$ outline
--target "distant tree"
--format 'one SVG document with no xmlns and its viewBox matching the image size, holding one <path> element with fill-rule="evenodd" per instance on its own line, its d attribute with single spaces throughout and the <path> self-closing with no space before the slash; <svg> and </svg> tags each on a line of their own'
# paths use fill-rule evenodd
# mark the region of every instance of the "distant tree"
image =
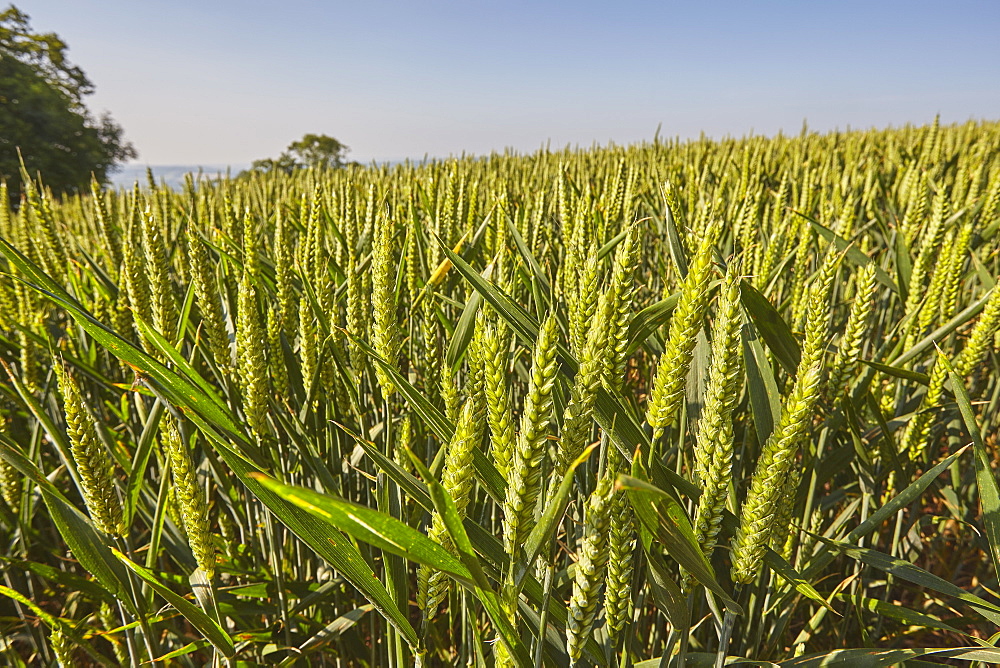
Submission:
<svg viewBox="0 0 1000 668">
<path fill-rule="evenodd" d="M 19 148 L 28 173 L 40 172 L 45 183 L 58 193 L 87 187 L 92 174 L 103 183 L 120 163 L 138 156 L 132 144 L 124 140 L 122 128 L 106 114 L 93 118 L 82 100 L 95 89 L 80 68 L 69 63 L 66 58 L 67 45 L 55 33 L 33 34 L 27 15 L 12 5 L 0 14 L 0 178 L 6 179 L 14 194 L 20 191 Z"/>
<path fill-rule="evenodd" d="M 254 171 L 267 173 L 277 171 L 286 173 L 290 173 L 301 166 L 296 161 L 293 157 L 284 151 L 277 159 L 267 158 L 253 161 L 250 171 Z"/>
<path fill-rule="evenodd" d="M 289 145 L 288 151 L 307 167 L 336 169 L 344 166 L 344 162 L 349 148 L 334 138 L 326 135 L 305 134 L 302 139 Z"/>
<path fill-rule="evenodd" d="M 327 135 L 318 135 L 309 133 L 299 140 L 291 143 L 283 153 L 276 159 L 269 158 L 253 161 L 251 171 L 267 172 L 278 171 L 290 173 L 297 169 L 303 168 L 338 169 L 347 165 L 345 158 L 350 148 L 334 138 Z"/>
</svg>

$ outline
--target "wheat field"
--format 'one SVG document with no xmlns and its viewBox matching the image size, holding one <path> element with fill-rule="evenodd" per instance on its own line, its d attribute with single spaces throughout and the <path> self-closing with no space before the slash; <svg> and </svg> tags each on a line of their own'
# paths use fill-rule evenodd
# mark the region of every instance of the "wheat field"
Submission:
<svg viewBox="0 0 1000 668">
<path fill-rule="evenodd" d="M 1000 661 L 1000 489 L 995 472 L 1000 381 L 1000 123 L 945 125 L 614 146 L 195 181 L 175 190 L 157 182 L 54 199 L 40 175 L 27 175 L 18 200 L 0 188 L 0 630 L 0 656 L 10 666 L 719 666 L 746 660 L 764 666 L 994 665 Z"/>
</svg>

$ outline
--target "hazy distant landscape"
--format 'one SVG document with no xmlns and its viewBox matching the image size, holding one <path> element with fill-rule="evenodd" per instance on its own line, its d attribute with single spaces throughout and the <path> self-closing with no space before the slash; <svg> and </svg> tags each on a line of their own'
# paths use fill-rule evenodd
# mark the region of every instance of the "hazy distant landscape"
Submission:
<svg viewBox="0 0 1000 668">
<path fill-rule="evenodd" d="M 131 187 L 136 181 L 144 185 L 147 179 L 146 172 L 147 168 L 151 169 L 158 184 L 163 183 L 173 188 L 178 187 L 183 184 L 185 174 L 190 173 L 196 174 L 200 171 L 209 177 L 213 177 L 220 174 L 225 175 L 228 169 L 234 176 L 250 166 L 248 164 L 228 165 L 156 165 L 133 164 L 122 167 L 121 171 L 112 174 L 110 180 L 115 187 Z"/>
</svg>

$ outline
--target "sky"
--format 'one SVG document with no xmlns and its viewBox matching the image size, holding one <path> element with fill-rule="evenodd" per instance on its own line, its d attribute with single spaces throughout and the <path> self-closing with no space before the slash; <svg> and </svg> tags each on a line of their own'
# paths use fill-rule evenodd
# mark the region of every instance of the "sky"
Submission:
<svg viewBox="0 0 1000 668">
<path fill-rule="evenodd" d="M 380 1 L 140 0 L 17 0 L 36 32 L 56 32 L 69 46 L 69 60 L 82 68 L 97 88 L 87 103 L 93 112 L 109 111 L 139 152 L 138 165 L 246 165 L 255 159 L 275 156 L 306 133 L 329 134 L 352 148 L 348 158 L 364 163 L 514 150 L 527 154 L 540 148 L 651 141 L 659 128 L 660 137 L 735 136 L 799 132 L 804 121 L 818 131 L 928 123 L 939 113 L 943 123 L 1000 117 L 1000 1 L 814 2 L 809 1 L 603 2 Z"/>
</svg>

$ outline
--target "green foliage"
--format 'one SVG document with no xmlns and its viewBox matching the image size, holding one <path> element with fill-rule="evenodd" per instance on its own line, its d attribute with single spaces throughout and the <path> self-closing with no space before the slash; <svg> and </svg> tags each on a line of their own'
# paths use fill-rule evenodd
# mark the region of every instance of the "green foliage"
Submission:
<svg viewBox="0 0 1000 668">
<path fill-rule="evenodd" d="M 66 58 L 67 45 L 53 33 L 33 34 L 27 15 L 12 5 L 0 14 L 0 179 L 7 179 L 16 200 L 20 192 L 20 168 L 18 150 L 29 174 L 44 173 L 46 185 L 57 193 L 80 191 L 87 188 L 92 174 L 103 184 L 119 163 L 138 156 L 134 147 L 124 139 L 122 128 L 106 113 L 95 119 L 84 106 L 84 97 L 93 92 L 93 86 L 81 69 L 69 63 Z"/>
<path fill-rule="evenodd" d="M 357 169 L 280 169 L 187 186 L 54 197 L 37 180 L 25 185 L 25 205 L 15 209 L 0 186 L 0 566 L 0 664 L 90 660 L 96 664 L 391 666 L 543 666 L 714 665 L 720 658 L 762 665 L 884 665 L 945 659 L 994 662 L 1000 614 L 1000 485 L 996 481 L 1000 324 L 1000 123 L 895 130 L 665 143 Z M 305 141 L 288 152 L 289 164 L 321 166 Z"/>
<path fill-rule="evenodd" d="M 276 158 L 267 158 L 254 161 L 250 171 L 264 173 L 277 172 L 289 174 L 298 169 L 310 168 L 319 169 L 337 169 L 347 166 L 346 158 L 349 148 L 336 139 L 324 134 L 319 135 L 308 133 L 302 139 L 292 142 L 285 151 Z"/>
</svg>

